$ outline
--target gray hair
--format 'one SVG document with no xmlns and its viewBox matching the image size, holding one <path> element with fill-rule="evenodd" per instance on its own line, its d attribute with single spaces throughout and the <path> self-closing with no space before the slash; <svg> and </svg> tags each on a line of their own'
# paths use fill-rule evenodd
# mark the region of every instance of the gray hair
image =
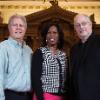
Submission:
<svg viewBox="0 0 100 100">
<path fill-rule="evenodd" d="M 25 24 L 25 28 L 27 28 L 27 22 L 25 17 L 21 15 L 15 14 L 16 15 L 12 15 L 9 20 L 8 23 L 8 27 L 9 27 L 14 19 L 17 18 L 21 19 L 24 23 Z"/>
<path fill-rule="evenodd" d="M 78 16 L 84 16 L 91 24 L 92 22 L 89 16 L 85 14 L 77 14 L 74 18 L 74 22 L 75 20 Z"/>
</svg>

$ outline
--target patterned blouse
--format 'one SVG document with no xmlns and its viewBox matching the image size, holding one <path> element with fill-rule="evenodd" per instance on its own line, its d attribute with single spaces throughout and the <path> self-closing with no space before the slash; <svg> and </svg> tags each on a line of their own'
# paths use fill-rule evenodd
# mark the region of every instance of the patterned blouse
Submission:
<svg viewBox="0 0 100 100">
<path fill-rule="evenodd" d="M 67 62 L 66 54 L 63 52 L 59 50 L 57 51 L 56 55 L 53 55 L 48 47 L 40 47 L 40 49 L 42 52 L 43 57 L 42 68 L 42 76 L 41 74 L 42 87 L 44 92 L 55 93 L 64 93 L 64 85 L 66 78 L 67 73 L 66 75 L 66 73 L 68 69 Z"/>
</svg>

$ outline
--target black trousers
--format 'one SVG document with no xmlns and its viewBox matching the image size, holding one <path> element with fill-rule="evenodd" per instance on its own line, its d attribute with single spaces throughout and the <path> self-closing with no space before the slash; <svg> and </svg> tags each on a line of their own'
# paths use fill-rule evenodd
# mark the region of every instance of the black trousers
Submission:
<svg viewBox="0 0 100 100">
<path fill-rule="evenodd" d="M 32 96 L 33 94 L 32 93 L 24 92 L 17 92 L 9 90 L 5 90 L 5 100 L 32 100 Z"/>
</svg>

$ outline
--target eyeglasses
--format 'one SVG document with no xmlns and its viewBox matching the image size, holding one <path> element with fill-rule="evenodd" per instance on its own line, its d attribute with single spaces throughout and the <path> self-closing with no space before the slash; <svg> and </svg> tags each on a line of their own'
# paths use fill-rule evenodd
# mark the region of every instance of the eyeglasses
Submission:
<svg viewBox="0 0 100 100">
<path fill-rule="evenodd" d="M 81 22 L 83 23 L 78 23 L 74 25 L 76 27 L 85 26 L 91 22 Z"/>
</svg>

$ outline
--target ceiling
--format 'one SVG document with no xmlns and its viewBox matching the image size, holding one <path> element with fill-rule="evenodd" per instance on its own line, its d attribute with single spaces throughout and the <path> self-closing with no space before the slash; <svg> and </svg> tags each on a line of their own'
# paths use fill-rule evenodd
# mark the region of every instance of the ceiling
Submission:
<svg viewBox="0 0 100 100">
<path fill-rule="evenodd" d="M 86 1 L 84 2 L 89 1 L 93 1 L 91 2 L 96 1 L 100 1 L 100 0 L 56 0 L 59 1 L 70 1 L 68 2 L 73 1 Z M 23 0 L 26 1 L 57 1 L 55 0 Z M 1 1 L 24 1 L 22 0 L 0 0 Z"/>
</svg>

